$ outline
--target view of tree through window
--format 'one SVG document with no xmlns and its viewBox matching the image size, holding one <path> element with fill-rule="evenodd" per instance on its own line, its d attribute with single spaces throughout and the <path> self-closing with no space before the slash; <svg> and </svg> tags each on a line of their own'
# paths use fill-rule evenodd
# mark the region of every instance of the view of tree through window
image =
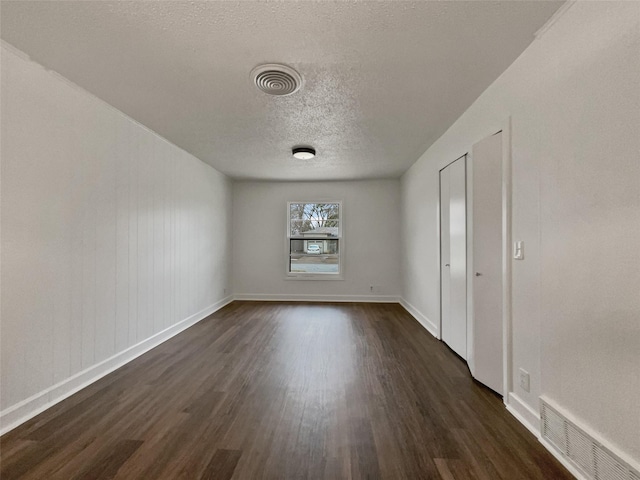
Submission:
<svg viewBox="0 0 640 480">
<path fill-rule="evenodd" d="M 289 227 L 288 231 L 289 253 L 288 272 L 294 274 L 302 273 L 323 274 L 340 274 L 340 256 L 339 243 L 341 238 L 340 211 L 340 203 L 288 203 Z"/>
</svg>

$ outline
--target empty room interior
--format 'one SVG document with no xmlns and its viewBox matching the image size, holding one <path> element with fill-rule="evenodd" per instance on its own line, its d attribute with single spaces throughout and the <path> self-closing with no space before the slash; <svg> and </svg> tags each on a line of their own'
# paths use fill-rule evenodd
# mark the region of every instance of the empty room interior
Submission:
<svg viewBox="0 0 640 480">
<path fill-rule="evenodd" d="M 0 479 L 531 479 L 640 480 L 640 1 L 35 1 L 1 0 L 0 237 Z"/>
</svg>

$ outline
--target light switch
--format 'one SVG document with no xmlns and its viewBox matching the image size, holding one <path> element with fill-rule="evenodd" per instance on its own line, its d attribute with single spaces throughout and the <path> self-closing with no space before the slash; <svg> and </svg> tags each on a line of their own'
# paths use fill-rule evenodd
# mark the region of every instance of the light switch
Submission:
<svg viewBox="0 0 640 480">
<path fill-rule="evenodd" d="M 524 258 L 524 242 L 522 241 L 515 241 L 514 244 L 513 258 L 517 260 L 523 260 Z"/>
</svg>

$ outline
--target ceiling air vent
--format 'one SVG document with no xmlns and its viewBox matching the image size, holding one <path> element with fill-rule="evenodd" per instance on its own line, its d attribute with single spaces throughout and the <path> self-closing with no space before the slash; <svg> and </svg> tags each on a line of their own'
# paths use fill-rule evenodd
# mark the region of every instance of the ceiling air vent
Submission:
<svg viewBox="0 0 640 480">
<path fill-rule="evenodd" d="M 258 66 L 251 72 L 251 76 L 256 86 L 262 91 L 270 95 L 281 96 L 289 95 L 295 93 L 300 87 L 302 83 L 302 78 L 298 72 L 288 66 L 277 64 L 267 64 Z"/>
</svg>

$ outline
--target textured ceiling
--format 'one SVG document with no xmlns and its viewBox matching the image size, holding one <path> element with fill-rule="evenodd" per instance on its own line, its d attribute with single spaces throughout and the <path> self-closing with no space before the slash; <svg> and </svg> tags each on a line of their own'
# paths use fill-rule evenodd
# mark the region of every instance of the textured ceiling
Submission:
<svg viewBox="0 0 640 480">
<path fill-rule="evenodd" d="M 49 69 L 56 71 L 221 171 L 235 178 L 310 180 L 394 177 L 402 174 L 515 59 L 533 39 L 533 35 L 563 2 L 527 1 L 312 2 L 142 1 L 1 1 L 1 37 Z M 256 65 L 275 62 L 288 64 L 303 74 L 304 87 L 289 97 L 270 97 L 254 88 L 249 74 Z M 302 144 L 314 145 L 319 155 L 306 163 L 290 157 L 291 147 Z"/>
</svg>

